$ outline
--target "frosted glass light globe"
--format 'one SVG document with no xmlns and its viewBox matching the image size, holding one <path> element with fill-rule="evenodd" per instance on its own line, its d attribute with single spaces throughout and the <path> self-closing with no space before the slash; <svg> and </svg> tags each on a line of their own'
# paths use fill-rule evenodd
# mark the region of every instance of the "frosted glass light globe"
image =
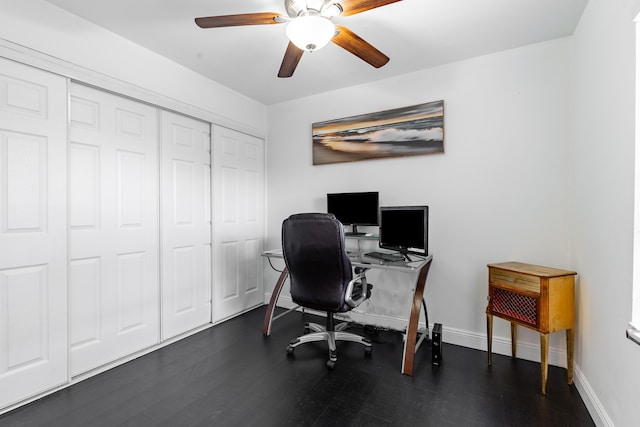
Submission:
<svg viewBox="0 0 640 427">
<path fill-rule="evenodd" d="M 299 48 L 311 52 L 325 46 L 335 35 L 335 25 L 329 19 L 316 15 L 306 15 L 295 18 L 287 25 L 286 34 L 290 41 L 294 43 Z"/>
</svg>

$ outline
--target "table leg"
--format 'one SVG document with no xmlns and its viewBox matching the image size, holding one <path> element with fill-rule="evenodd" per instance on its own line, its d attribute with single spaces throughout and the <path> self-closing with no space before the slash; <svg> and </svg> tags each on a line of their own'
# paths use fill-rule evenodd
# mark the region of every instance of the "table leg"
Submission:
<svg viewBox="0 0 640 427">
<path fill-rule="evenodd" d="M 420 313 L 420 309 L 422 304 L 425 285 L 429 269 L 431 264 L 431 259 L 420 270 L 414 291 L 412 304 L 408 324 L 404 347 L 402 366 L 401 372 L 406 375 L 413 375 L 414 359 L 416 347 L 416 343 Z"/>
<path fill-rule="evenodd" d="M 486 314 L 487 318 L 486 320 L 487 324 L 487 329 L 488 351 L 488 365 L 492 365 L 492 339 L 493 321 L 493 317 L 488 310 Z"/>
<path fill-rule="evenodd" d="M 273 316 L 277 301 L 281 292 L 283 285 L 287 278 L 289 273 L 287 267 L 285 266 L 282 271 L 280 276 L 273 290 L 267 309 L 264 320 L 263 327 L 263 336 L 269 336 L 271 331 L 271 327 Z"/>
<path fill-rule="evenodd" d="M 566 342 L 567 364 L 567 381 L 569 385 L 573 383 L 573 376 L 574 342 L 574 332 L 572 328 L 566 330 Z"/>
<path fill-rule="evenodd" d="M 540 333 L 541 361 L 541 390 L 543 395 L 546 395 L 546 389 L 548 373 L 548 356 L 549 334 Z"/>
<path fill-rule="evenodd" d="M 517 333 L 517 324 L 511 322 L 511 348 L 512 358 L 516 358 L 516 353 Z"/>
</svg>

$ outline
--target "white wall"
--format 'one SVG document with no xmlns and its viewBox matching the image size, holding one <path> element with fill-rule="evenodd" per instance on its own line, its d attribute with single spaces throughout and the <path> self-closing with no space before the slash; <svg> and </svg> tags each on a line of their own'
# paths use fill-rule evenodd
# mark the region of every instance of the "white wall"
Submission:
<svg viewBox="0 0 640 427">
<path fill-rule="evenodd" d="M 84 68 L 161 95 L 204 111 L 204 117 L 225 125 L 262 136 L 266 133 L 266 106 L 227 88 L 112 33 L 50 4 L 43 0 L 1 0 L 0 5 L 0 38 Z"/>
<path fill-rule="evenodd" d="M 434 255 L 426 292 L 431 322 L 441 322 L 445 330 L 443 340 L 486 349 L 486 327 L 487 263 L 515 260 L 563 268 L 570 268 L 568 202 L 570 124 L 568 118 L 570 95 L 570 39 L 565 38 L 421 71 L 395 78 L 284 103 L 269 107 L 267 246 L 279 247 L 281 221 L 290 214 L 305 211 L 325 211 L 326 192 L 379 190 L 382 205 L 426 204 L 430 206 L 430 250 Z M 311 155 L 311 126 L 313 122 L 417 104 L 441 99 L 445 100 L 445 153 L 437 155 L 313 166 Z M 382 300 L 372 297 L 370 310 L 384 310 L 385 315 L 406 315 L 406 298 L 397 290 L 401 285 L 390 275 L 372 279 L 377 292 L 384 292 Z M 539 336 L 521 328 L 519 343 L 523 348 L 521 356 L 539 360 Z M 564 335 L 554 334 L 551 340 L 550 362 L 563 365 Z M 507 353 L 508 322 L 497 320 L 495 324 L 496 350 Z M 274 285 L 275 275 L 267 275 L 267 287 Z"/>
<path fill-rule="evenodd" d="M 634 1 L 590 0 L 573 37 L 574 133 L 572 152 L 572 267 L 580 273 L 577 294 L 577 336 L 575 358 L 588 387 L 580 392 L 584 396 L 591 396 L 601 405 L 594 408 L 607 425 L 625 426 L 638 425 L 637 405 L 640 394 L 640 347 L 625 338 L 625 330 L 631 318 L 633 263 L 634 153 L 635 137 L 635 52 Z"/>
</svg>

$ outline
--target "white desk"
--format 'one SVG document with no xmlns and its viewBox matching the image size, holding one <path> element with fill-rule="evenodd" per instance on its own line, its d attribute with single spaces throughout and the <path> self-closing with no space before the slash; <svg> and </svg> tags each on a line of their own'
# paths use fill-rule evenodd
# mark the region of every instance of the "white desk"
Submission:
<svg viewBox="0 0 640 427">
<path fill-rule="evenodd" d="M 354 267 L 359 267 L 404 272 L 415 272 L 415 283 L 413 297 L 407 324 L 401 372 L 407 375 L 413 375 L 414 356 L 423 341 L 428 335 L 428 318 L 426 306 L 423 296 L 427 277 L 432 261 L 432 254 L 424 258 L 412 257 L 417 261 L 407 262 L 387 262 L 365 256 L 360 253 L 349 256 Z M 263 327 L 263 334 L 268 337 L 271 332 L 271 324 L 274 319 L 273 314 L 284 283 L 288 276 L 288 271 L 285 265 L 274 288 L 265 316 Z M 418 325 L 421 305 L 424 309 L 426 319 L 427 331 L 418 340 Z M 268 258 L 283 258 L 282 250 L 275 250 L 265 251 L 262 255 Z"/>
</svg>

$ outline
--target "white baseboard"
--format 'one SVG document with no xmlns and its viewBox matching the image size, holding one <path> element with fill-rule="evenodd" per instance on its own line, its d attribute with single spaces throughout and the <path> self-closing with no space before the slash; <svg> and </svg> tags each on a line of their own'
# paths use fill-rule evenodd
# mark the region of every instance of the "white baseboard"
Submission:
<svg viewBox="0 0 640 427">
<path fill-rule="evenodd" d="M 475 333 L 443 326 L 443 341 L 447 343 L 458 345 L 479 350 L 487 351 L 487 335 L 482 333 Z M 541 362 L 540 346 L 532 343 L 522 343 L 517 343 L 516 352 L 517 358 L 537 362 Z M 494 334 L 492 345 L 492 353 L 501 355 L 511 356 L 511 337 L 501 337 Z M 549 365 L 557 366 L 566 368 L 566 350 L 554 347 L 549 347 L 548 358 Z"/>
<path fill-rule="evenodd" d="M 578 365 L 574 363 L 574 383 L 588 410 L 595 424 L 600 427 L 614 427 L 614 423 L 610 418 L 581 370 Z"/>
</svg>

